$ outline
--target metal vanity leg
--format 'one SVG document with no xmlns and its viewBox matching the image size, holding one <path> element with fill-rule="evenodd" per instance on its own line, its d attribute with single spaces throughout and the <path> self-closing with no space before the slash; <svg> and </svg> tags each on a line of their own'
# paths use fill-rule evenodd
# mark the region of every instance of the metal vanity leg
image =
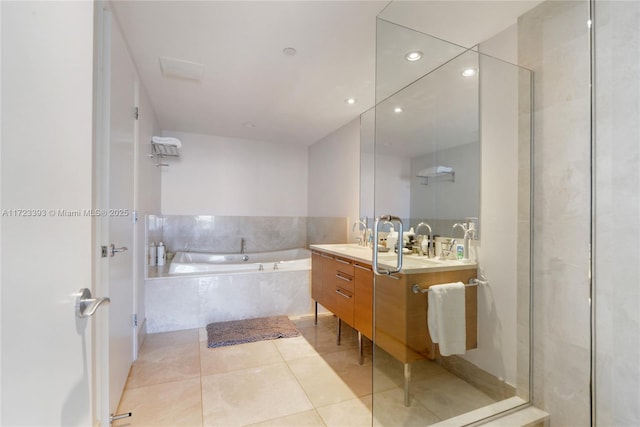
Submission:
<svg viewBox="0 0 640 427">
<path fill-rule="evenodd" d="M 358 345 L 359 361 L 359 365 L 363 365 L 364 358 L 363 355 L 363 341 L 362 334 L 359 330 L 358 332 Z"/>
<path fill-rule="evenodd" d="M 337 345 L 341 345 L 341 327 L 342 323 L 340 318 L 338 316 L 337 333 L 337 342 L 336 340 Z"/>
<path fill-rule="evenodd" d="M 315 312 L 314 325 L 317 325 L 318 323 L 318 303 L 319 302 L 315 301 Z"/>
<path fill-rule="evenodd" d="M 405 363 L 404 366 L 404 406 L 409 407 L 411 402 L 410 401 L 410 396 L 409 392 L 411 379 L 411 366 L 409 363 Z"/>
</svg>

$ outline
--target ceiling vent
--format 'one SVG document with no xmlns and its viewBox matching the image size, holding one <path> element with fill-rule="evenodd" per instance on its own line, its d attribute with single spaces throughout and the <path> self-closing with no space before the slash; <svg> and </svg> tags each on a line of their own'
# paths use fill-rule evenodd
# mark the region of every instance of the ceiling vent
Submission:
<svg viewBox="0 0 640 427">
<path fill-rule="evenodd" d="M 177 59 L 176 58 L 160 57 L 160 65 L 162 73 L 165 77 L 169 77 L 201 81 L 204 74 L 204 65 L 199 63 Z"/>
</svg>

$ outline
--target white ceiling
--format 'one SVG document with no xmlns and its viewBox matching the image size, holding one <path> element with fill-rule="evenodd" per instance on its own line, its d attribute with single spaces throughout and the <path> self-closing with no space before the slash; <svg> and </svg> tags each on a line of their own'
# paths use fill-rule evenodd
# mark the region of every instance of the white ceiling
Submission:
<svg viewBox="0 0 640 427">
<path fill-rule="evenodd" d="M 376 16 L 388 5 L 386 1 L 116 1 L 112 4 L 162 129 L 276 142 L 310 145 L 357 117 L 375 104 Z M 384 18 L 469 47 L 513 24 L 519 15 L 540 1 L 419 1 L 391 3 L 382 14 Z M 159 57 L 174 58 L 204 64 L 204 78 L 198 81 L 162 76 Z M 298 51 L 295 56 L 284 55 L 283 48 L 292 47 Z M 356 105 L 348 105 L 344 100 L 349 97 L 357 98 Z M 394 75 L 388 70 L 377 70 L 382 75 Z M 407 74 L 397 73 L 406 80 Z M 389 65 L 398 70 L 389 60 Z"/>
</svg>

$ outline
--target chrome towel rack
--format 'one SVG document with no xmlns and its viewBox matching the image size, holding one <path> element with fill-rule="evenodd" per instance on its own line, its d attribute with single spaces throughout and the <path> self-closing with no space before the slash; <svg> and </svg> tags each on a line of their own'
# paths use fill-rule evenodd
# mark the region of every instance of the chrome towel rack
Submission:
<svg viewBox="0 0 640 427">
<path fill-rule="evenodd" d="M 488 281 L 481 279 L 475 278 L 471 278 L 468 284 L 465 284 L 465 287 L 474 287 L 480 285 L 488 285 Z M 415 294 L 423 293 L 422 294 L 429 292 L 429 288 L 422 288 L 421 286 L 417 284 L 413 284 L 411 288 L 412 292 Z"/>
</svg>

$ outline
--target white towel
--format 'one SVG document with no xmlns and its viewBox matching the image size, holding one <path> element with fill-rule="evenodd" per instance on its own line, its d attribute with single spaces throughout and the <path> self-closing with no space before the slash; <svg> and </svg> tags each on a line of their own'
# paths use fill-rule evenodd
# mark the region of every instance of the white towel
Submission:
<svg viewBox="0 0 640 427">
<path fill-rule="evenodd" d="M 181 146 L 181 142 L 179 139 L 171 137 L 163 137 L 153 136 L 152 138 L 152 142 L 156 144 L 175 146 L 176 148 L 180 148 Z"/>
<path fill-rule="evenodd" d="M 437 167 L 432 167 L 421 170 L 417 175 L 419 177 L 427 177 L 437 175 L 443 173 L 449 173 L 453 172 L 453 168 L 445 166 L 435 166 Z"/>
<path fill-rule="evenodd" d="M 461 282 L 452 283 L 430 286 L 428 292 L 428 327 L 432 342 L 439 344 L 440 353 L 444 356 L 455 354 L 464 354 L 466 351 L 466 330 L 465 307 L 465 285 Z"/>
</svg>

